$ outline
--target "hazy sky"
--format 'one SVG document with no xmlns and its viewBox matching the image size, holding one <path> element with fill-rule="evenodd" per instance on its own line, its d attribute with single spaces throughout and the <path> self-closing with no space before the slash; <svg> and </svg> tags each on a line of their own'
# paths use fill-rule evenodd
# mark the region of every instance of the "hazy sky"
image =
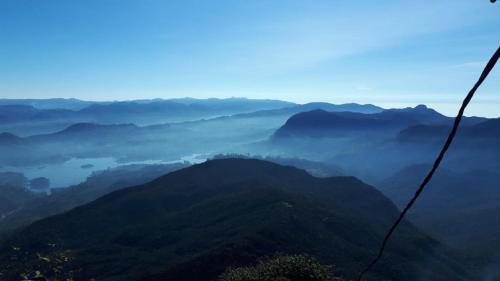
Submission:
<svg viewBox="0 0 500 281">
<path fill-rule="evenodd" d="M 421 0 L 417 1 L 291 0 L 165 1 L 147 0 L 0 0 L 0 98 L 28 98 L 71 97 L 96 100 L 185 97 L 238 97 L 283 99 L 302 103 L 311 101 L 375 103 L 384 106 L 401 106 L 425 103 L 447 114 L 454 114 L 459 102 L 474 83 L 486 61 L 500 44 L 500 3 L 491 4 L 489 0 Z M 496 68 L 479 92 L 468 114 L 500 116 L 500 69 Z"/>
</svg>

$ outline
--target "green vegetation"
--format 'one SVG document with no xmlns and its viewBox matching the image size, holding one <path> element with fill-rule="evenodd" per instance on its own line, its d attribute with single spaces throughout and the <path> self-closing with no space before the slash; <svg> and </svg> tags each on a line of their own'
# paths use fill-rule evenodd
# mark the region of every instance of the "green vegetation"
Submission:
<svg viewBox="0 0 500 281">
<path fill-rule="evenodd" d="M 260 257 L 281 253 L 289 255 L 308 254 L 317 257 L 323 264 L 335 264 L 337 274 L 348 279 L 353 278 L 372 256 L 388 226 L 398 214 L 396 207 L 378 191 L 353 177 L 316 178 L 301 170 L 264 161 L 248 159 L 224 159 L 210 161 L 168 174 L 144 185 L 118 190 L 87 204 L 58 215 L 38 221 L 10 236 L 0 248 L 0 273 L 6 281 L 17 281 L 20 274 L 30 270 L 37 270 L 52 281 L 60 276 L 58 266 L 74 280 L 137 280 L 202 281 L 215 280 L 227 268 L 253 265 Z M 391 241 L 384 258 L 370 274 L 366 280 L 394 280 L 417 281 L 426 273 L 434 281 L 471 280 L 459 261 L 441 244 L 423 234 L 410 224 L 405 222 Z M 62 254 L 72 257 L 62 264 L 55 264 L 39 257 L 53 257 Z"/>
<path fill-rule="evenodd" d="M 260 260 L 256 266 L 250 267 L 230 268 L 225 273 L 220 276 L 219 281 L 342 281 L 342 279 L 333 277 L 333 275 L 330 268 L 321 264 L 319 261 L 312 257 L 305 255 L 280 255 L 273 258 Z"/>
</svg>

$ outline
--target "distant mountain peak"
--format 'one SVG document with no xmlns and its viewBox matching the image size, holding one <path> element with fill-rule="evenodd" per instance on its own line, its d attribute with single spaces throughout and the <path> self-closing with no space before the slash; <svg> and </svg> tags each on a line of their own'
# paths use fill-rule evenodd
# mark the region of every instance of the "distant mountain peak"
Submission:
<svg viewBox="0 0 500 281">
<path fill-rule="evenodd" d="M 320 109 L 313 110 L 296 114 L 289 118 L 285 124 L 275 132 L 274 137 L 301 136 L 320 137 L 333 137 L 343 135 L 352 132 L 372 132 L 380 133 L 386 130 L 400 130 L 407 127 L 422 124 L 440 124 L 449 122 L 449 118 L 424 105 L 419 105 L 414 108 L 409 107 L 402 109 L 389 109 L 378 113 L 340 112 L 331 112 Z"/>
<path fill-rule="evenodd" d="M 368 114 L 373 113 L 378 113 L 383 111 L 384 109 L 380 107 L 370 104 L 347 103 L 341 104 L 334 104 L 323 102 L 312 102 L 297 106 L 303 109 L 303 111 L 320 109 L 329 112 L 355 112 Z"/>
<path fill-rule="evenodd" d="M 426 105 L 422 104 L 417 105 L 414 109 L 417 110 L 427 110 L 429 109 Z"/>
<path fill-rule="evenodd" d="M 406 112 L 422 114 L 430 114 L 442 116 L 444 117 L 442 114 L 424 104 L 420 104 L 414 107 L 398 108 L 391 109 L 385 110 L 388 112 Z"/>
</svg>

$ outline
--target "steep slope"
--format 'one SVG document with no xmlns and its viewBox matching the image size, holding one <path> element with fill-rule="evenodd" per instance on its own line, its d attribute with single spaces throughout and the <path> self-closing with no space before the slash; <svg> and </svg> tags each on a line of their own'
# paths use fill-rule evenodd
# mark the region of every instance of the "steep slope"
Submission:
<svg viewBox="0 0 500 281">
<path fill-rule="evenodd" d="M 303 171 L 259 160 L 224 159 L 210 161 L 168 174 L 144 185 L 117 191 L 76 209 L 35 223 L 5 241 L 0 252 L 0 271 L 7 280 L 15 280 L 19 273 L 37 269 L 48 275 L 84 280 L 94 278 L 98 280 L 211 280 L 228 266 L 247 265 L 259 257 L 277 252 L 290 253 L 309 253 L 317 256 L 324 262 L 336 264 L 339 273 L 351 277 L 371 258 L 387 227 L 397 214 L 397 208 L 375 189 L 351 177 L 315 178 Z M 370 279 L 417 280 L 432 273 L 433 280 L 467 280 L 465 272 L 439 243 L 424 235 L 408 223 L 404 223 L 391 243 L 386 256 L 373 272 Z"/>
<path fill-rule="evenodd" d="M 496 254 L 500 249 L 500 244 L 498 240 L 500 233 L 498 214 L 495 210 L 500 209 L 500 192 L 498 185 L 500 174 L 483 170 L 470 170 L 466 172 L 457 172 L 447 169 L 442 169 L 436 173 L 427 190 L 413 210 L 411 214 L 412 221 L 427 231 L 454 246 L 464 249 L 470 254 L 476 253 L 482 256 Z M 399 206 L 404 205 L 410 198 L 416 189 L 418 184 L 430 168 L 430 165 L 414 165 L 403 169 L 379 184 L 380 190 Z"/>
</svg>

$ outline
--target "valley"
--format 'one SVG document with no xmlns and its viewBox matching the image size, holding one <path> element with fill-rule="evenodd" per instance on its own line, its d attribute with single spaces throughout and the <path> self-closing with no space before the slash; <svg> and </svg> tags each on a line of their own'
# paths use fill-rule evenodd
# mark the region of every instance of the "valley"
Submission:
<svg viewBox="0 0 500 281">
<path fill-rule="evenodd" d="M 53 278 L 115 280 L 128 276 L 137 279 L 166 276 L 171 280 L 185 280 L 180 277 L 192 274 L 191 280 L 208 280 L 222 274 L 225 267 L 250 265 L 261 257 L 275 253 L 310 254 L 337 268 L 337 275 L 347 279 L 352 278 L 374 251 L 383 232 L 412 193 L 439 147 L 439 139 L 452 120 L 425 106 L 387 110 L 369 105 L 312 103 L 276 109 L 267 109 L 212 118 L 178 122 L 149 125 L 136 125 L 132 114 L 128 124 L 75 123 L 61 130 L 16 138 L 13 130 L 2 134 L 0 150 L 7 156 L 1 159 L 0 187 L 7 195 L 1 199 L 4 207 L 0 221 L 1 260 L 19 260 L 23 263 L 7 262 L 1 273 L 9 280 L 27 270 L 38 270 Z M 493 192 L 500 178 L 496 169 L 500 152 L 495 131 L 497 119 L 466 118 L 456 144 L 426 195 L 412 212 L 386 258 L 367 280 L 393 279 L 416 280 L 430 274 L 434 280 L 471 280 L 497 260 L 495 238 L 500 232 L 495 226 L 496 217 L 486 215 L 495 211 L 500 192 Z M 46 190 L 29 190 L 29 181 L 35 178 L 47 178 L 51 184 Z M 92 265 L 92 261 L 113 260 L 113 273 Z M 215 267 L 196 266 L 198 271 L 191 272 L 192 267 L 211 259 L 220 260 Z M 60 260 L 62 255 L 69 257 L 63 264 L 44 263 L 39 257 Z M 11 118 L 3 126 L 16 127 L 18 123 Z M 147 254 L 153 245 L 157 249 L 153 255 Z M 150 275 L 140 273 L 145 266 Z M 30 251 L 17 252 L 18 247 Z M 81 242 L 78 237 L 89 237 Z"/>
</svg>

